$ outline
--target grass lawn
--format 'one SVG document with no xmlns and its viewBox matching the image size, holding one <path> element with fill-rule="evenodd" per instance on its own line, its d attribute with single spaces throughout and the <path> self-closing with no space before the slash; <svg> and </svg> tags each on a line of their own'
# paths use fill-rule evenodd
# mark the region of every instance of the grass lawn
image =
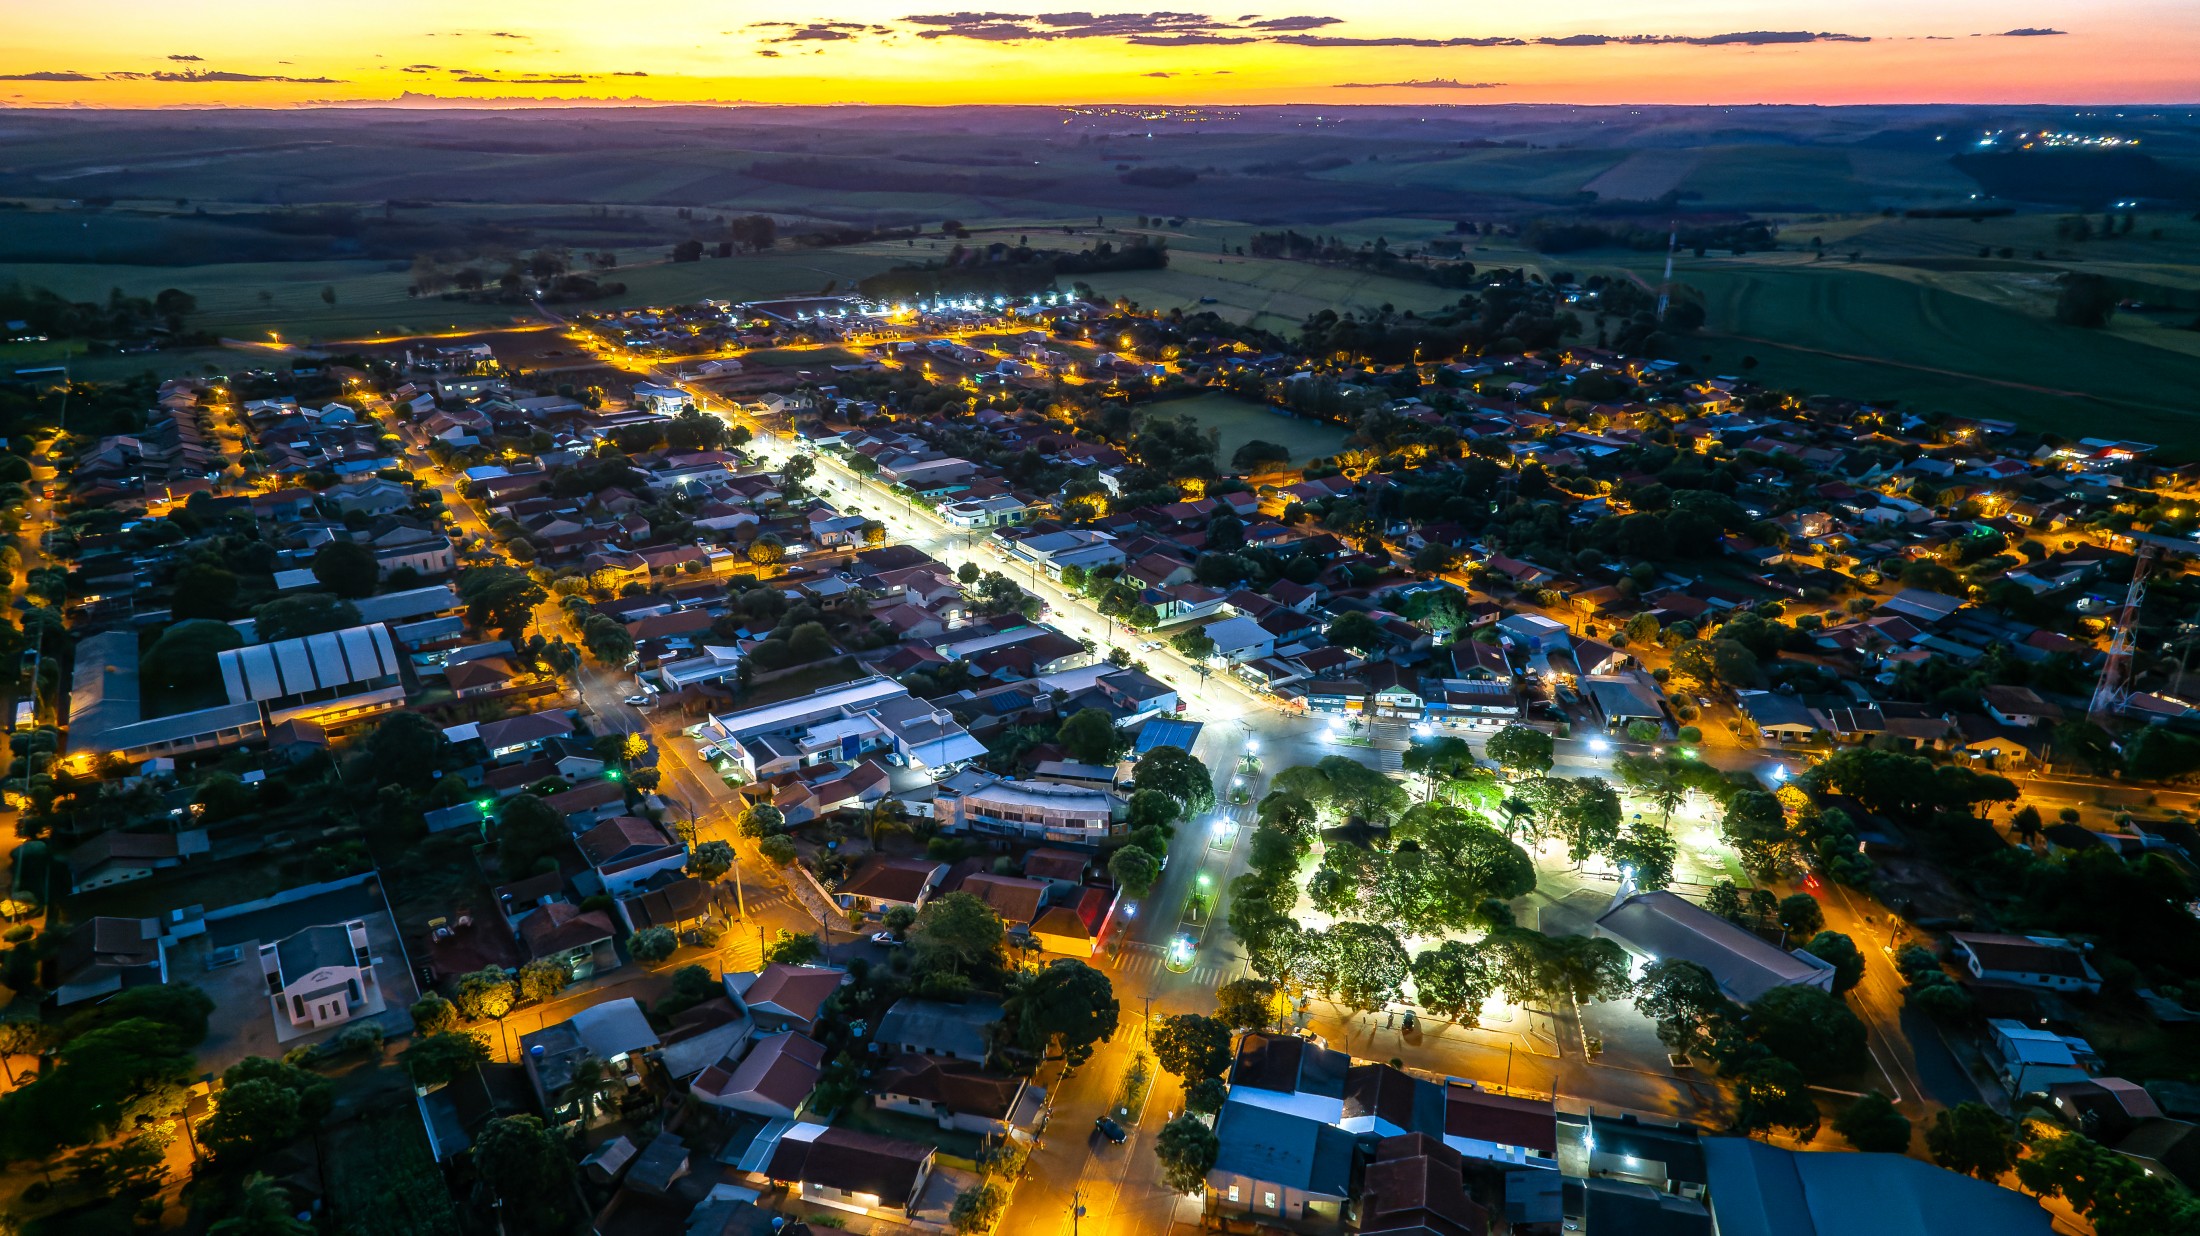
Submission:
<svg viewBox="0 0 2200 1236">
<path fill-rule="evenodd" d="M 866 676 L 852 659 L 844 658 L 808 667 L 784 677 L 760 684 L 742 698 L 741 708 L 754 708 L 803 696 L 836 684 L 855 680 Z"/>
<path fill-rule="evenodd" d="M 1231 470 L 1230 460 L 1237 449 L 1249 441 L 1262 440 L 1280 444 L 1290 449 L 1293 463 L 1302 465 L 1314 458 L 1333 454 L 1344 446 L 1347 435 L 1341 427 L 1325 422 L 1293 418 L 1270 412 L 1266 406 L 1226 394 L 1205 392 L 1185 398 L 1157 402 L 1146 407 L 1147 415 L 1188 416 L 1204 429 L 1216 429 L 1220 434 L 1216 460 L 1226 472 Z"/>
<path fill-rule="evenodd" d="M 882 1111 L 870 1105 L 867 1099 L 857 1099 L 833 1122 L 842 1127 L 938 1146 L 940 1153 L 966 1159 L 974 1159 L 982 1148 L 983 1139 L 978 1135 L 958 1130 L 941 1129 L 934 1120 L 893 1112 Z"/>
</svg>

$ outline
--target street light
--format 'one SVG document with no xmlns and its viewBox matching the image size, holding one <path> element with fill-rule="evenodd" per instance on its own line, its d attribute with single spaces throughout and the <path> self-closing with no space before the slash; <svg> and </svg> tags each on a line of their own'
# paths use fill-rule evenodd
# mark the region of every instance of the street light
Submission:
<svg viewBox="0 0 2200 1236">
<path fill-rule="evenodd" d="M 1589 749 L 1593 754 L 1602 755 L 1608 753 L 1610 749 L 1610 743 L 1602 738 L 1592 738 L 1589 743 Z"/>
</svg>

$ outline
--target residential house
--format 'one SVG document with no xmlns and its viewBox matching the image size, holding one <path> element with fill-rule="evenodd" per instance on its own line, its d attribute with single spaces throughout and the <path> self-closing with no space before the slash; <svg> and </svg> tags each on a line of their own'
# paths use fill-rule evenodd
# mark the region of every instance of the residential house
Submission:
<svg viewBox="0 0 2200 1236">
<path fill-rule="evenodd" d="M 687 848 L 670 837 L 660 825 L 642 816 L 614 816 L 580 834 L 576 841 L 583 857 L 595 872 L 605 891 L 615 898 L 627 897 L 660 873 L 683 869 L 687 859 Z"/>
<path fill-rule="evenodd" d="M 878 1109 L 934 1119 L 940 1128 L 990 1136 L 1005 1136 L 1028 1144 L 1034 1138 L 1046 1091 L 1019 1077 L 987 1070 L 971 1062 L 950 1057 L 910 1055 L 895 1058 L 872 1080 L 873 1104 Z"/>
<path fill-rule="evenodd" d="M 690 1092 L 697 1100 L 712 1106 L 772 1119 L 794 1120 L 819 1079 L 824 1059 L 824 1047 L 803 1033 L 790 1030 L 760 1038 L 737 1063 L 725 1059 L 700 1073 L 690 1085 Z"/>
<path fill-rule="evenodd" d="M 2097 992 L 2101 981 L 2082 948 L 2060 937 L 1962 932 L 1953 932 L 1949 936 L 1956 959 L 1978 980 L 2051 990 Z"/>
<path fill-rule="evenodd" d="M 761 971 L 726 974 L 724 983 L 729 994 L 763 1031 L 799 1030 L 807 1034 L 815 1028 L 825 1002 L 842 986 L 851 981 L 846 970 L 837 967 L 805 966 L 769 963 Z"/>
<path fill-rule="evenodd" d="M 635 1070 L 641 1056 L 661 1043 L 636 999 L 629 997 L 584 1007 L 565 1020 L 520 1036 L 520 1055 L 539 1104 L 553 1127 L 603 1118 L 608 1109 L 587 1110 L 602 1094 L 594 1085 L 575 1088 L 585 1062 L 599 1062 L 605 1074 L 602 1085 L 616 1096 L 640 1084 Z"/>
<path fill-rule="evenodd" d="M 838 891 L 843 908 L 855 913 L 876 917 L 897 906 L 919 912 L 949 873 L 947 864 L 925 859 L 891 859 L 875 857 L 842 883 Z"/>
<path fill-rule="evenodd" d="M 916 1206 L 933 1169 L 937 1151 L 933 1146 L 837 1126 L 799 1123 L 781 1133 L 761 1174 L 770 1180 L 787 1186 L 802 1201 L 882 1219 L 906 1222 Z"/>
<path fill-rule="evenodd" d="M 884 1051 L 907 1057 L 928 1056 L 956 1059 L 982 1065 L 990 1058 L 997 1027 L 1005 1015 L 999 1002 L 977 997 L 959 1003 L 904 997 L 896 1001 L 881 1018 L 872 1040 Z"/>
<path fill-rule="evenodd" d="M 46 962 L 41 982 L 60 1007 L 103 998 L 130 987 L 167 983 L 169 975 L 159 920 L 93 916 L 67 929 L 51 958 Z"/>
</svg>

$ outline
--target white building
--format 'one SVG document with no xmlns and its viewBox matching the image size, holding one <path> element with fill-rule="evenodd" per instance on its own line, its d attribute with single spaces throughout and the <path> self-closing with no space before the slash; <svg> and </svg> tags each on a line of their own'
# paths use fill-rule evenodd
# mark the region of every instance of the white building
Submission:
<svg viewBox="0 0 2200 1236">
<path fill-rule="evenodd" d="M 306 1031 L 345 1022 L 359 1015 L 379 1012 L 385 1001 L 376 979 L 364 920 L 352 920 L 343 924 L 308 927 L 276 943 L 260 945 L 258 952 L 272 1002 L 291 1026 Z"/>
</svg>

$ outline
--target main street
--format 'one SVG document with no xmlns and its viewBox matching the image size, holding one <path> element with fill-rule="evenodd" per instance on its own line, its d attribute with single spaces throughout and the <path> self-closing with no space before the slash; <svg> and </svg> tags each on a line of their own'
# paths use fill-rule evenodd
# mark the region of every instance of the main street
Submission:
<svg viewBox="0 0 2200 1236">
<path fill-rule="evenodd" d="M 1194 750 L 1217 777 L 1218 811 L 1181 825 L 1164 876 L 1096 962 L 1109 974 L 1123 1012 L 1122 1031 L 1073 1075 L 1055 1083 L 1050 1130 L 1004 1220 L 1011 1230 L 1052 1236 L 1079 1230 L 1080 1222 L 1153 1231 L 1171 1220 L 1183 1200 L 1161 1184 L 1151 1140 L 1182 1102 L 1175 1080 L 1158 1075 L 1143 1107 L 1110 1113 L 1124 1078 L 1146 1043 L 1147 1017 L 1213 1010 L 1215 988 L 1246 972 L 1242 952 L 1226 928 L 1226 888 L 1248 863 L 1251 808 L 1229 805 L 1231 779 L 1245 753 L 1257 752 L 1265 768 L 1280 769 L 1338 754 L 1375 765 L 1376 751 L 1344 737 L 1328 720 L 1288 712 L 1225 673 L 1210 674 L 1163 643 L 1104 618 L 1089 600 L 1007 553 L 990 533 L 958 528 L 829 454 L 805 452 L 817 463 L 812 482 L 843 511 L 880 521 L 894 542 L 910 545 L 949 566 L 1001 571 L 1049 606 L 1048 622 L 1092 642 L 1098 656 L 1121 647 L 1186 700 L 1186 717 L 1206 723 Z M 1363 1059 L 1395 1059 L 1422 1071 L 1550 1095 L 1562 1103 L 1708 1122 L 1724 1118 L 1726 1101 L 1717 1082 L 1667 1066 L 1656 1049 L 1601 1055 L 1592 1051 L 1579 1013 L 1514 1009 L 1498 1024 L 1464 1027 L 1426 1020 L 1409 1033 L 1393 1015 L 1368 1016 L 1317 1003 L 1303 1015 L 1308 1030 Z M 1929 1028 L 1905 1024 L 1898 976 L 1871 931 L 1886 914 L 1844 891 L 1822 898 L 1830 927 L 1850 934 L 1867 954 L 1867 975 L 1854 1000 L 1889 1088 L 1915 1118 L 1967 1097 L 1968 1080 Z M 1752 772 L 1770 784 L 1808 767 L 1807 754 L 1721 743 L 1696 753 L 1724 770 Z M 1583 929 L 1601 905 L 1596 885 L 1553 879 L 1531 899 L 1553 930 Z M 688 386 L 698 405 L 752 431 L 750 453 L 780 467 L 802 448 L 741 409 Z M 1620 744 L 1594 736 L 1555 741 L 1553 776 L 1608 776 Z M 1204 882 L 1212 903 L 1195 948 L 1172 966 L 1170 953 L 1186 903 Z M 1599 1017 L 1647 1042 L 1646 1024 L 1624 1007 Z M 1096 1135 L 1093 1121 L 1105 1113 L 1114 1115 L 1128 1135 L 1119 1146 Z M 682 768 L 688 756 L 675 739 L 663 744 Z M 1255 802 L 1266 778 L 1257 775 L 1246 789 Z"/>
</svg>

